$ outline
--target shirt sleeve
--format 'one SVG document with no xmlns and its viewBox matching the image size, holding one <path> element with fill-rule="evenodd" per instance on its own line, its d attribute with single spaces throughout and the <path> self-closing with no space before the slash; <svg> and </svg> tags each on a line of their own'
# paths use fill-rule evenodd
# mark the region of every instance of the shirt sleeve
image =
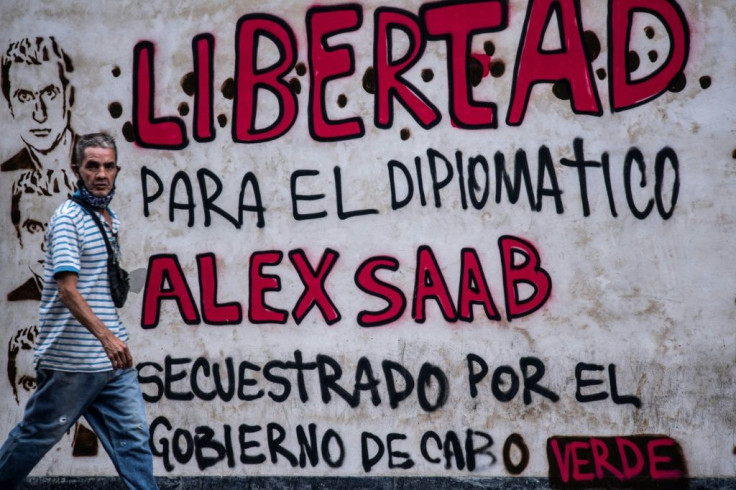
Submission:
<svg viewBox="0 0 736 490">
<path fill-rule="evenodd" d="M 72 272 L 79 274 L 81 268 L 80 263 L 80 255 L 79 236 L 77 228 L 71 216 L 64 214 L 58 214 L 49 225 L 49 233 L 47 246 L 50 247 L 50 257 L 52 261 L 52 268 L 54 276 L 62 272 Z"/>
</svg>

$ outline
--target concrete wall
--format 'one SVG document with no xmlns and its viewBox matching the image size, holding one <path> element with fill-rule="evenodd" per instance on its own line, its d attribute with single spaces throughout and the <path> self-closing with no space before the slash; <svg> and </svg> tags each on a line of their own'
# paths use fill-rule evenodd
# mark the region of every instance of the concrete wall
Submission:
<svg viewBox="0 0 736 490">
<path fill-rule="evenodd" d="M 70 136 L 105 129 L 118 139 L 121 170 L 113 206 L 124 223 L 121 239 L 125 267 L 133 273 L 133 292 L 121 315 L 128 328 L 151 425 L 157 476 L 358 476 L 547 477 L 557 486 L 731 477 L 735 474 L 734 206 L 735 4 L 717 1 L 496 1 L 465 3 L 376 2 L 308 4 L 294 1 L 235 2 L 7 1 L 0 6 L 0 40 L 6 47 L 23 38 L 54 37 L 58 58 L 8 75 L 10 103 L 0 105 L 2 185 L 0 244 L 3 250 L 1 364 L 10 368 L 0 387 L 0 432 L 4 436 L 18 420 L 34 380 L 29 361 L 39 309 L 35 281 L 45 220 L 74 184 L 68 166 Z M 110 476 L 115 470 L 82 421 L 38 466 L 33 476 Z"/>
</svg>

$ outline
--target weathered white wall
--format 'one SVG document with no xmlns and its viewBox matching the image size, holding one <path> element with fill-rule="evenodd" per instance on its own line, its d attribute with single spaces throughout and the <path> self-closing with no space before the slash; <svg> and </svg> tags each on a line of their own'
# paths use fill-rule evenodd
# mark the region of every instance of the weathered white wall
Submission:
<svg viewBox="0 0 736 490">
<path fill-rule="evenodd" d="M 126 267 L 135 271 L 134 293 L 122 312 L 141 377 L 150 421 L 164 416 L 172 428 L 156 424 L 152 445 L 161 452 L 168 443 L 171 468 L 158 456 L 154 467 L 158 475 L 363 475 L 361 435 L 369 432 L 384 441 L 390 433 L 403 434 L 393 444 L 394 465 L 412 459 L 412 468 L 390 468 L 387 452 L 368 474 L 508 476 L 502 447 L 512 433 L 521 435 L 530 455 L 522 476 L 548 475 L 547 439 L 554 436 L 629 436 L 658 433 L 679 443 L 690 476 L 734 476 L 735 412 L 734 271 L 734 129 L 736 45 L 732 35 L 736 6 L 728 1 L 680 2 L 690 32 L 684 86 L 623 112 L 611 111 L 608 22 L 605 2 L 581 1 L 582 30 L 594 32 L 601 50 L 590 66 L 603 113 L 598 116 L 577 114 L 545 84 L 535 85 L 522 124 L 506 124 L 527 2 L 511 1 L 506 29 L 473 35 L 471 52 L 483 56 L 487 40 L 496 47 L 491 60 L 504 62 L 504 72 L 485 76 L 472 91 L 473 100 L 497 104 L 497 128 L 460 129 L 450 121 L 446 43 L 433 39 L 406 78 L 438 108 L 443 119 L 427 131 L 395 100 L 393 126 L 377 129 L 373 96 L 364 89 L 363 76 L 373 64 L 373 15 L 380 2 L 361 2 L 362 26 L 328 40 L 346 46 L 354 53 L 355 73 L 327 83 L 326 110 L 330 119 L 361 118 L 366 130 L 362 137 L 335 142 L 315 142 L 308 131 L 310 76 L 292 70 L 283 78 L 299 81 L 298 116 L 291 130 L 274 141 L 245 144 L 232 141 L 233 103 L 220 88 L 236 74 L 236 24 L 242 15 L 261 13 L 279 17 L 296 36 L 297 63 L 309 68 L 306 20 L 309 5 L 299 2 L 111 2 L 25 2 L 9 0 L 0 7 L 0 40 L 4 45 L 24 36 L 53 36 L 73 61 L 71 126 L 78 134 L 105 129 L 117 138 L 122 169 L 113 206 L 125 224 L 122 239 Z M 142 328 L 145 280 L 149 293 L 162 286 L 145 273 L 150 261 L 169 253 L 177 256 L 202 318 L 196 256 L 207 252 L 216 256 L 218 302 L 242 305 L 242 320 L 233 325 L 186 324 L 175 301 L 164 300 L 156 328 Z M 430 247 L 456 305 L 461 277 L 461 250 L 471 248 L 477 253 L 501 319 L 488 319 L 478 305 L 472 322 L 446 321 L 436 301 L 426 300 L 426 322 L 412 319 L 417 253 L 421 246 Z M 132 142 L 134 49 L 141 40 L 155 45 L 155 116 L 177 116 L 185 125 L 189 144 L 183 149 L 151 149 Z M 536 312 L 508 321 L 499 239 L 507 235 L 531 243 L 551 281 L 551 294 Z M 339 384 L 352 393 L 359 359 L 366 357 L 378 382 L 375 404 L 366 390 L 354 409 L 334 392 L 325 404 L 316 370 L 303 371 L 307 400 L 300 400 L 296 371 L 272 370 L 290 381 L 291 393 L 282 403 L 267 396 L 283 394 L 283 386 L 264 377 L 263 368 L 271 361 L 293 362 L 297 349 L 307 364 L 327 355 L 343 368 Z M 5 295 L 28 277 L 28 249 L 20 247 L 10 220 L 10 198 L 1 207 L 3 346 L 19 329 L 36 323 L 38 301 L 7 301 Z M 168 380 L 174 393 L 188 393 L 195 359 L 221 365 L 230 357 L 236 369 L 245 360 L 262 369 L 243 371 L 256 384 L 243 387 L 245 394 L 267 393 L 256 400 L 177 400 L 160 392 L 156 382 Z M 551 155 L 563 210 L 557 213 L 553 196 L 542 196 L 542 210 L 531 210 L 525 189 L 514 205 L 504 189 L 497 204 L 494 157 L 499 151 L 512 173 L 516 151 L 526 151 L 536 195 L 540 147 Z M 181 80 L 193 71 L 192 38 L 206 32 L 214 37 L 214 110 L 216 139 L 204 143 L 192 138 L 194 98 L 184 92 Z M 627 203 L 624 163 L 628 152 L 638 148 L 645 163 L 646 186 L 635 163 L 631 175 L 633 201 L 642 210 L 655 195 L 655 160 L 668 147 L 678 160 L 679 191 L 671 218 L 664 220 L 655 207 L 645 219 L 636 219 Z M 404 292 L 408 305 L 399 320 L 366 329 L 356 321 L 361 310 L 380 311 L 387 303 L 360 290 L 353 278 L 362 262 L 379 255 L 396 259 L 399 270 L 378 272 L 379 278 Z M 417 379 L 423 363 L 434 365 L 447 376 L 448 399 L 433 412 L 421 409 L 416 388 L 397 408 L 390 408 L 382 361 L 401 363 Z M 273 422 L 287 432 L 282 446 L 298 456 L 297 428 L 315 424 L 319 440 L 331 429 L 344 443 L 344 461 L 330 468 L 321 452 L 317 466 L 292 467 L 282 454 L 272 464 L 266 427 Z M 316 305 L 298 325 L 291 314 L 304 289 L 288 252 L 302 250 L 315 270 L 327 248 L 340 253 L 324 284 L 341 318 L 330 325 Z M 196 172 L 209 169 L 225 186 L 215 204 L 236 215 L 242 177 L 252 171 L 263 199 L 265 225 L 259 228 L 254 213 L 246 212 L 239 230 L 216 213 L 207 227 Z M 281 290 L 265 293 L 266 304 L 289 312 L 286 324 L 253 324 L 248 316 L 251 257 L 259 251 L 282 251 L 282 261 L 262 271 L 280 278 Z M 630 48 L 641 60 L 633 78 L 643 78 L 665 63 L 670 46 L 664 25 L 652 15 L 634 17 Z M 492 371 L 505 364 L 521 377 L 520 359 L 537 358 L 546 368 L 539 384 L 560 397 L 556 402 L 534 391 L 525 405 L 522 386 L 509 402 L 500 402 L 491 391 Z M 433 430 L 443 441 L 452 430 L 464 448 L 467 429 L 492 436 L 495 461 L 481 453 L 472 472 L 449 465 L 433 438 L 425 446 L 434 463 L 422 456 L 422 435 Z M 34 471 L 36 475 L 91 475 L 115 473 L 106 456 L 71 457 L 71 435 Z M 177 428 L 181 450 L 200 427 L 209 427 L 223 445 L 228 430 L 234 453 L 202 471 L 194 454 L 175 458 L 170 447 Z M 468 192 L 467 160 L 482 154 L 490 166 L 490 198 L 480 210 L 460 194 L 455 153 L 460 152 Z M 582 139 L 586 161 L 608 160 L 616 218 L 612 214 L 601 169 L 587 170 L 588 216 L 584 216 L 578 171 L 560 161 L 575 158 L 574 140 Z M 576 367 L 580 362 L 604 367 L 581 374 L 603 384 L 579 388 L 584 396 L 610 390 L 609 365 L 614 364 L 618 394 L 636 396 L 642 404 L 576 401 Z M 403 162 L 413 176 L 414 197 L 406 206 L 392 211 L 389 161 Z M 23 148 L 17 122 L 4 103 L 0 105 L 0 159 L 5 160 Z M 178 171 L 193 184 L 194 224 L 187 227 L 187 210 L 177 209 L 169 220 L 171 186 Z M 427 151 L 440 152 L 454 167 L 453 181 L 440 191 L 441 206 L 435 206 Z M 292 213 L 291 175 L 305 169 L 316 173 L 297 180 L 297 194 L 324 194 L 320 200 L 297 202 L 301 213 L 327 212 L 323 218 L 296 221 Z M 23 413 L 4 379 L 0 401 L 0 431 L 4 437 Z M 156 174 L 165 186 L 144 215 L 143 167 Z M 490 370 L 471 397 L 467 355 L 482 356 Z M 248 456 L 266 455 L 265 463 L 243 464 L 238 429 L 245 424 L 261 429 L 244 437 L 259 444 L 244 449 Z M 263 93 L 258 101 L 257 127 L 269 124 L 279 111 L 274 97 Z M 344 211 L 374 209 L 378 213 L 338 219 L 335 168 L 340 167 Z M 676 171 L 666 159 L 662 189 L 665 210 L 670 208 Z M 276 49 L 263 39 L 259 53 L 260 68 L 276 60 Z M 1 194 L 8 197 L 19 170 L 0 174 Z M 420 204 L 415 160 L 420 162 L 427 205 Z M 406 37 L 396 33 L 395 59 L 406 49 Z M 203 391 L 213 390 L 212 376 L 196 376 Z M 400 8 L 417 15 L 422 3 L 406 1 Z M 186 202 L 186 190 L 180 181 L 175 201 Z M 168 377 L 162 370 L 168 357 L 176 361 Z M 108 107 L 117 102 L 123 111 L 115 118 Z M 429 400 L 434 403 L 437 385 L 428 386 Z M 429 68 L 435 77 L 425 82 L 420 75 Z M 144 177 L 151 195 L 156 187 L 151 177 Z M 218 457 L 216 450 L 204 448 L 203 457 Z M 6 367 L 8 352 L 2 347 L 0 361 Z M 556 26 L 546 40 L 554 48 Z M 332 444 L 330 454 L 337 460 L 340 450 Z M 548 168 L 543 186 L 552 189 Z M 440 180 L 447 173 L 438 159 Z M 254 203 L 250 187 L 245 202 Z M 366 447 L 375 455 L 373 438 Z"/>
</svg>

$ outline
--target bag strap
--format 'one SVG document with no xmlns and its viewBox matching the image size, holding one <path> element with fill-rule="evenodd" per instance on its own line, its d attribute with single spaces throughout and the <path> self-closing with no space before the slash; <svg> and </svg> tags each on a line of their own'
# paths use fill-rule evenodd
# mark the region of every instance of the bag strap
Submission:
<svg viewBox="0 0 736 490">
<path fill-rule="evenodd" d="M 87 211 L 92 218 L 99 229 L 104 239 L 108 254 L 114 260 L 116 260 L 115 254 L 110 243 L 103 225 L 98 217 L 96 212 L 89 207 L 88 204 L 75 196 L 71 196 L 71 200 L 78 204 Z"/>
</svg>

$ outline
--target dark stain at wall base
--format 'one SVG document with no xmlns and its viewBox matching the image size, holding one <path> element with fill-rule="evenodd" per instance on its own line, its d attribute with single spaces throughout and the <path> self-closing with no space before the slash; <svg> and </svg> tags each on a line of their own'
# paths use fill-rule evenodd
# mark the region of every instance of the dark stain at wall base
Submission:
<svg viewBox="0 0 736 490">
<path fill-rule="evenodd" d="M 541 490 L 551 488 L 548 479 L 529 477 L 460 478 L 456 477 L 281 477 L 250 476 L 230 477 L 213 476 L 209 477 L 156 477 L 157 482 L 161 490 L 239 490 L 246 488 L 252 490 L 269 490 L 276 488 L 287 490 L 340 488 L 346 490 L 370 489 L 387 490 L 476 490 L 480 488 L 488 490 Z M 126 490 L 125 484 L 117 477 L 30 477 L 24 484 L 23 489 L 42 490 L 81 490 L 103 488 L 107 490 Z M 689 490 L 722 490 L 733 489 L 736 482 L 736 478 L 696 478 L 688 480 Z"/>
<path fill-rule="evenodd" d="M 94 432 L 81 423 L 76 426 L 73 442 L 73 450 L 72 455 L 75 457 L 83 457 L 96 456 L 99 451 L 99 442 L 97 437 Z"/>
</svg>

